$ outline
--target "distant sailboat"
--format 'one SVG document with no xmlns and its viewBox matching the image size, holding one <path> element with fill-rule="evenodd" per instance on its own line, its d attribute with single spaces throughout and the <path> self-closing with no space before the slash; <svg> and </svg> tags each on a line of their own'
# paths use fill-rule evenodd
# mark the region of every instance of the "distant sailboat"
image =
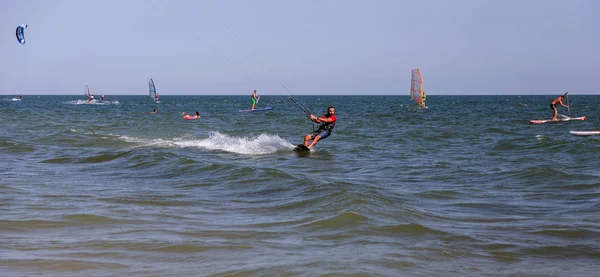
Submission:
<svg viewBox="0 0 600 277">
<path fill-rule="evenodd" d="M 423 89 L 423 84 L 421 75 L 419 69 L 412 69 L 411 85 L 410 98 L 418 104 L 420 108 L 427 108 L 425 104 L 426 96 L 426 95 Z"/>
</svg>

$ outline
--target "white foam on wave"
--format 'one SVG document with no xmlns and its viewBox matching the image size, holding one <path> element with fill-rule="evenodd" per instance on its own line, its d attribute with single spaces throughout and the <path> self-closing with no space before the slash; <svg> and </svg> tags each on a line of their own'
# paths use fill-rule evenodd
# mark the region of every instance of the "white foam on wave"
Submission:
<svg viewBox="0 0 600 277">
<path fill-rule="evenodd" d="M 123 136 L 118 136 L 118 138 L 127 142 L 143 144 L 147 146 L 170 147 L 183 147 L 181 148 L 191 147 L 210 150 L 217 150 L 246 155 L 258 155 L 274 153 L 281 150 L 292 150 L 295 146 L 286 140 L 276 135 L 262 134 L 252 137 L 241 137 L 231 136 L 217 132 L 211 132 L 208 138 L 195 138 L 185 137 L 169 139 L 147 139 L 135 137 Z"/>
<path fill-rule="evenodd" d="M 205 139 L 189 140 L 184 140 L 176 142 L 177 145 L 184 147 L 195 147 L 213 150 L 218 150 L 235 153 L 249 155 L 274 153 L 280 150 L 290 150 L 294 148 L 294 145 L 282 138 L 276 135 L 263 134 L 253 137 L 239 137 L 231 136 L 217 132 L 212 132 L 209 137 Z"/>
<path fill-rule="evenodd" d="M 174 142 L 174 140 L 163 139 L 157 138 L 159 139 L 150 139 L 134 137 L 126 136 L 118 136 L 110 137 L 112 136 L 107 136 L 103 138 L 113 139 L 116 138 L 123 141 L 130 143 L 134 143 L 139 144 L 143 147 L 147 146 L 164 147 L 172 147 L 177 146 Z"/>
<path fill-rule="evenodd" d="M 89 102 L 87 101 L 89 100 L 73 100 L 66 103 L 80 105 L 116 105 L 120 104 L 119 101 L 107 101 L 105 100 L 101 102 L 98 100 L 93 100 Z"/>
</svg>

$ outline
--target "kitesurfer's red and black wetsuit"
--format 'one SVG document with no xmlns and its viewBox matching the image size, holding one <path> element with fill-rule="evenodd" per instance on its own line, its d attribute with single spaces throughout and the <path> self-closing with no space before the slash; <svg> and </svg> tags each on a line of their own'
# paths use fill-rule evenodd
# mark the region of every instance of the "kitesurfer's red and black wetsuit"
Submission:
<svg viewBox="0 0 600 277">
<path fill-rule="evenodd" d="M 333 121 L 329 123 L 322 123 L 316 131 L 311 133 L 311 139 L 314 139 L 317 135 L 321 135 L 321 139 L 324 139 L 331 135 L 331 133 L 335 126 L 336 122 L 337 119 L 335 115 L 327 115 L 329 114 L 321 116 L 321 118 L 331 118 Z"/>
</svg>

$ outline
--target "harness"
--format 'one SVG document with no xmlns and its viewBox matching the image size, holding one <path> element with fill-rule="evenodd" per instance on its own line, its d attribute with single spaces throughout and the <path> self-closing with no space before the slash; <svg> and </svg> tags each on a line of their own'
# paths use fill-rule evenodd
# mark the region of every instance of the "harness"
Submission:
<svg viewBox="0 0 600 277">
<path fill-rule="evenodd" d="M 321 123 L 321 124 L 318 129 L 318 130 L 327 131 L 329 133 L 331 133 L 335 126 L 336 122 L 334 121 L 335 122 L 325 123 Z M 332 116 L 328 115 L 325 115 L 326 118 L 330 118 Z"/>
</svg>

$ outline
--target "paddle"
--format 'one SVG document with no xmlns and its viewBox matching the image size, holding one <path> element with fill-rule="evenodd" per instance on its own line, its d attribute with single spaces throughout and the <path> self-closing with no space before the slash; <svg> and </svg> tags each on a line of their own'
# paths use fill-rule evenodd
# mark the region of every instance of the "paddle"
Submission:
<svg viewBox="0 0 600 277">
<path fill-rule="evenodd" d="M 565 95 L 566 98 L 567 106 L 569 117 L 571 117 L 570 108 L 570 104 L 568 98 L 568 92 L 566 92 Z"/>
</svg>

